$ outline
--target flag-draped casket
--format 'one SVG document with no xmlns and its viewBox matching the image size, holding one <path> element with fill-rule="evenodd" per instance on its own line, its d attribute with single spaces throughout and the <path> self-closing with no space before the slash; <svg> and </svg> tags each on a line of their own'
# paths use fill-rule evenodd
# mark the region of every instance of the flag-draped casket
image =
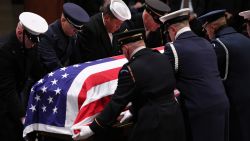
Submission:
<svg viewBox="0 0 250 141">
<path fill-rule="evenodd" d="M 23 134 L 24 138 L 29 133 L 35 131 L 43 131 L 51 133 L 70 135 L 72 134 L 70 128 L 74 125 L 80 124 L 83 125 L 87 125 L 91 123 L 96 115 L 100 112 L 109 101 L 110 95 L 113 94 L 117 86 L 117 81 L 118 73 L 121 68 L 128 60 L 122 56 L 113 56 L 115 57 L 106 58 L 98 60 L 61 68 L 48 74 L 34 84 L 31 90 L 25 120 L 25 126 Z M 157 48 L 161 50 L 163 48 Z"/>
</svg>

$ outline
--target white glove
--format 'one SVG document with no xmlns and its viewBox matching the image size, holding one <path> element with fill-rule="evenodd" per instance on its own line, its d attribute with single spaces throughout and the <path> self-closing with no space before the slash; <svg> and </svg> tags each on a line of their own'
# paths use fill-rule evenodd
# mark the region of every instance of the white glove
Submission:
<svg viewBox="0 0 250 141">
<path fill-rule="evenodd" d="M 121 121 L 120 119 L 120 123 L 122 123 L 127 120 L 131 118 L 132 116 L 131 112 L 128 110 L 127 110 L 123 112 L 119 115 L 122 116 Z"/>
<path fill-rule="evenodd" d="M 90 128 L 89 126 L 74 126 L 70 129 L 72 130 L 72 134 L 74 134 L 72 136 L 73 140 L 77 140 L 86 139 L 93 135 L 94 133 Z M 79 130 L 81 131 L 75 134 L 74 130 L 75 131 L 75 130 Z"/>
</svg>

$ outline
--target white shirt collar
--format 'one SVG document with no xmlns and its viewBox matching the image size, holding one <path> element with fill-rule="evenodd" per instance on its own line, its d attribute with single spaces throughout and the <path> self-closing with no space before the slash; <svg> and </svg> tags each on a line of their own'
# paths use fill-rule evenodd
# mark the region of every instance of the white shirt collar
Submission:
<svg viewBox="0 0 250 141">
<path fill-rule="evenodd" d="M 143 46 L 141 46 L 137 48 L 131 53 L 130 58 L 136 53 L 140 50 L 147 47 Z"/>
<path fill-rule="evenodd" d="M 176 33 L 175 39 L 177 39 L 179 35 L 185 32 L 190 31 L 191 31 L 191 28 L 189 27 L 185 27 L 181 29 Z"/>
</svg>

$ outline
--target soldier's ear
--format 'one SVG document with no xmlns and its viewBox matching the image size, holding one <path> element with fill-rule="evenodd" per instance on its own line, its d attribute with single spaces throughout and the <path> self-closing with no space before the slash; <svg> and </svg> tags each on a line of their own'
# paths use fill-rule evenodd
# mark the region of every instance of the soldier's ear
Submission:
<svg viewBox="0 0 250 141">
<path fill-rule="evenodd" d="M 212 23 L 209 24 L 211 25 L 208 25 L 210 29 L 211 31 L 211 29 L 215 31 L 216 29 L 217 31 L 218 26 L 216 24 Z"/>
<path fill-rule="evenodd" d="M 21 26 L 20 26 L 16 28 L 16 34 L 18 39 L 22 42 L 23 36 L 23 30 Z"/>
<path fill-rule="evenodd" d="M 66 20 L 62 15 L 61 20 L 61 22 L 65 22 Z"/>
<path fill-rule="evenodd" d="M 20 30 L 18 30 L 17 33 L 18 35 L 22 35 L 23 32 Z"/>
</svg>

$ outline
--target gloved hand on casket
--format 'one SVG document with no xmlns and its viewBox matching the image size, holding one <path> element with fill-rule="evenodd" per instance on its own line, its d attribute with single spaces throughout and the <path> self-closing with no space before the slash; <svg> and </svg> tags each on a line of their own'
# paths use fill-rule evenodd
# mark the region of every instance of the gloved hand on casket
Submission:
<svg viewBox="0 0 250 141">
<path fill-rule="evenodd" d="M 95 133 L 89 128 L 91 127 L 84 125 L 86 126 L 74 126 L 71 128 L 73 136 L 72 134 L 73 141 L 74 140 L 79 140 L 86 139 L 93 135 Z"/>
</svg>

